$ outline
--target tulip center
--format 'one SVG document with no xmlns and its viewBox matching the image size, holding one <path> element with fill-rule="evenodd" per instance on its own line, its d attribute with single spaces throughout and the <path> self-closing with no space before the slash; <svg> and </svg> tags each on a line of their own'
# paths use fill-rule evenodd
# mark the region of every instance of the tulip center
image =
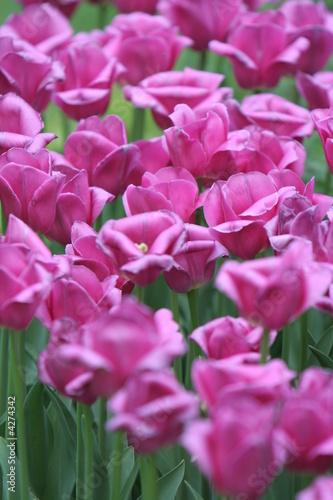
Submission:
<svg viewBox="0 0 333 500">
<path fill-rule="evenodd" d="M 146 253 L 148 250 L 148 246 L 144 243 L 143 242 L 139 244 L 135 243 L 135 246 L 144 253 Z"/>
</svg>

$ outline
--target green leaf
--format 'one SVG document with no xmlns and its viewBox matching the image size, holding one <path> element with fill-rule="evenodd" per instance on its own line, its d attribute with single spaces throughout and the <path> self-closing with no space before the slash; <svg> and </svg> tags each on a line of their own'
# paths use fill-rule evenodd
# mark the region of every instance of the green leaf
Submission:
<svg viewBox="0 0 333 500">
<path fill-rule="evenodd" d="M 193 500 L 204 500 L 190 484 L 186 481 L 184 481 L 184 483 L 189 492 L 191 493 Z"/>
<path fill-rule="evenodd" d="M 27 395 L 24 406 L 25 426 L 30 431 L 26 433 L 27 437 L 27 454 L 29 473 L 31 485 L 37 496 L 44 498 L 45 483 L 47 475 L 47 469 L 53 442 L 53 432 L 51 424 L 44 405 L 44 386 L 37 381 Z"/>
<path fill-rule="evenodd" d="M 49 398 L 54 407 L 58 417 L 59 422 L 67 439 L 74 445 L 76 451 L 76 423 L 72 414 L 71 413 L 59 397 L 57 393 L 44 385 L 45 393 Z M 74 454 L 74 462 L 76 459 L 76 454 Z"/>
<path fill-rule="evenodd" d="M 129 500 L 136 479 L 139 471 L 139 460 L 135 460 L 134 450 L 130 447 L 123 451 L 126 453 L 126 451 L 131 449 L 132 452 L 130 456 L 128 451 L 128 456 L 131 460 L 131 462 L 133 457 L 133 466 L 130 471 L 129 460 L 125 457 L 123 461 L 122 468 L 124 468 L 124 474 L 122 471 L 122 485 L 121 494 L 122 500 Z M 125 464 L 124 463 L 125 460 Z"/>
<path fill-rule="evenodd" d="M 333 360 L 331 359 L 324 353 L 318 349 L 312 346 L 309 346 L 310 349 L 313 353 L 317 359 L 321 367 L 333 369 Z"/>
<path fill-rule="evenodd" d="M 183 459 L 180 464 L 162 477 L 158 479 L 158 500 L 174 500 L 178 490 L 184 477 L 185 469 L 185 463 Z M 142 500 L 142 496 L 140 496 L 138 500 Z"/>
</svg>

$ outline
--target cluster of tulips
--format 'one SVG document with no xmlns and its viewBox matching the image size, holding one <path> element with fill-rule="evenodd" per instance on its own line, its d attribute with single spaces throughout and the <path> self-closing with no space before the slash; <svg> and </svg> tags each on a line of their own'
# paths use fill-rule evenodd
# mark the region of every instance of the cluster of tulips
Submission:
<svg viewBox="0 0 333 500">
<path fill-rule="evenodd" d="M 0 268 L 1 377 L 0 382 L 0 458 L 3 498 L 12 499 L 6 483 L 7 397 L 16 397 L 18 481 L 20 500 L 96 499 L 209 500 L 227 495 L 238 500 L 257 500 L 267 493 L 279 499 L 328 500 L 333 496 L 333 387 L 332 332 L 320 326 L 330 326 L 333 309 L 333 200 L 328 191 L 333 168 L 333 72 L 324 69 L 333 54 L 333 15 L 322 1 L 288 0 L 284 3 L 255 0 L 114 0 L 118 12 L 105 28 L 74 34 L 69 19 L 81 0 L 53 0 L 50 4 L 21 0 L 23 11 L 10 16 L 0 28 L 0 190 L 1 212 Z M 55 494 L 29 458 L 54 463 L 59 429 L 64 429 L 76 443 L 76 454 Z M 303 182 L 307 153 L 302 141 L 318 133 L 326 158 L 321 168 L 328 173 L 326 193 L 315 192 L 315 177 Z M 42 115 L 51 105 L 60 108 L 64 118 L 78 122 L 59 148 L 55 134 L 44 130 Z M 238 86 L 249 91 L 241 101 L 233 97 L 233 87 L 221 86 L 225 75 L 205 69 L 207 55 L 218 64 L 229 59 Z M 124 120 L 112 111 L 112 88 L 122 89 L 123 100 L 133 104 L 133 131 L 129 141 Z M 34 329 L 40 333 L 35 345 L 39 380 L 27 381 L 28 337 Z M 178 58 L 201 52 L 202 68 L 174 67 Z M 275 87 L 287 77 L 297 94 L 297 104 L 277 93 Z M 31 451 L 33 428 L 35 412 L 40 414 L 40 450 Z M 148 108 L 161 134 L 147 138 L 144 120 Z M 96 462 L 108 479 L 95 486 Z M 310 332 L 309 308 L 319 331 Z"/>
</svg>

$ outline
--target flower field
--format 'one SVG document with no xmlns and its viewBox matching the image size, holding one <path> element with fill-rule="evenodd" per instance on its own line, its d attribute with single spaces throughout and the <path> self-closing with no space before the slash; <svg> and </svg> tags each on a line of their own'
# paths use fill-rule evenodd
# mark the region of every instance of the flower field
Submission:
<svg viewBox="0 0 333 500">
<path fill-rule="evenodd" d="M 0 496 L 1 500 L 331 500 L 333 493 L 333 1 L 279 0 L 89 0 L 4 1 L 0 13 Z"/>
</svg>

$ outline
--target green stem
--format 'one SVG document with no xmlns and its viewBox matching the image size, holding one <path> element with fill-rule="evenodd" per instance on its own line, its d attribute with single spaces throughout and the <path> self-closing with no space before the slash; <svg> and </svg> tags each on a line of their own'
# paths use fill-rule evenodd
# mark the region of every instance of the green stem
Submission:
<svg viewBox="0 0 333 500">
<path fill-rule="evenodd" d="M 200 54 L 199 64 L 199 68 L 201 71 L 205 71 L 206 66 L 207 52 L 204 50 L 202 50 Z"/>
<path fill-rule="evenodd" d="M 93 433 L 92 425 L 93 425 L 91 409 L 90 406 L 82 405 L 83 410 L 85 438 L 85 500 L 92 500 L 93 496 L 93 438 L 92 431 Z"/>
<path fill-rule="evenodd" d="M 191 370 L 192 364 L 195 358 L 201 354 L 201 350 L 199 346 L 194 342 L 190 342 L 186 360 L 186 365 L 185 384 L 186 388 L 191 389 Z M 198 289 L 193 289 L 187 293 L 188 302 L 190 311 L 191 323 L 192 331 L 196 329 L 199 325 L 198 308 L 197 299 Z"/>
<path fill-rule="evenodd" d="M 179 324 L 179 309 L 178 298 L 177 294 L 170 289 L 170 296 L 171 308 L 173 315 L 174 320 Z M 179 382 L 183 383 L 183 375 L 182 358 L 178 356 L 174 361 L 173 364 L 174 371 Z"/>
<path fill-rule="evenodd" d="M 9 368 L 8 359 L 9 337 L 8 331 L 4 328 L 0 331 L 1 339 L 1 343 L 0 348 L 1 352 L 0 369 L 0 395 L 1 393 L 0 402 L 0 418 L 6 410 L 7 406 L 7 399 L 8 377 L 8 372 Z"/>
<path fill-rule="evenodd" d="M 16 407 L 17 433 L 17 440 L 16 440 L 20 465 L 20 498 L 23 500 L 29 500 L 30 498 L 29 489 L 27 451 L 24 418 L 24 399 L 25 395 L 24 366 L 24 331 L 20 332 L 10 331 L 10 338 L 11 360 L 13 371 L 12 371 L 14 379 L 13 382 Z M 12 396 L 9 392 L 7 396 Z"/>
<path fill-rule="evenodd" d="M 135 108 L 133 114 L 132 130 L 131 141 L 133 142 L 143 138 L 144 133 L 145 111 L 145 109 L 141 108 Z"/>
<path fill-rule="evenodd" d="M 107 403 L 105 399 L 101 398 L 100 397 L 99 404 L 99 416 L 98 437 L 98 445 L 100 454 L 103 460 L 105 459 L 106 443 L 106 438 L 105 423 L 107 419 Z"/>
<path fill-rule="evenodd" d="M 187 294 L 187 297 L 189 306 L 191 321 L 192 331 L 198 327 L 199 325 L 198 309 L 197 298 L 198 290 L 196 289 L 192 289 L 194 290 L 190 290 Z"/>
<path fill-rule="evenodd" d="M 290 340 L 290 336 L 289 325 L 285 325 L 282 335 L 282 359 L 288 366 L 289 358 Z"/>
<path fill-rule="evenodd" d="M 261 355 L 260 364 L 265 364 L 269 353 L 269 332 L 268 330 L 264 330 L 264 331 L 261 342 Z"/>
<path fill-rule="evenodd" d="M 112 500 L 121 500 L 121 486 L 122 464 L 123 442 L 123 437 L 122 432 L 117 431 L 115 435 L 114 445 L 113 452 L 113 469 L 111 477 L 111 487 L 112 497 L 111 495 Z"/>
<path fill-rule="evenodd" d="M 82 422 L 83 406 L 81 403 L 77 403 L 77 444 L 76 467 L 76 500 L 81 500 L 81 489 L 85 483 L 84 478 L 85 463 L 84 460 L 85 455 L 82 431 Z"/>
<path fill-rule="evenodd" d="M 136 286 L 136 288 L 137 298 L 139 302 L 144 303 L 145 288 L 144 287 Z"/>
<path fill-rule="evenodd" d="M 332 178 L 332 172 L 327 168 L 326 176 L 325 181 L 325 193 L 328 195 L 330 195 L 330 186 Z"/>
<path fill-rule="evenodd" d="M 301 316 L 300 323 L 300 348 L 299 369 L 299 373 L 300 373 L 306 368 L 307 364 L 308 342 L 308 337 L 307 318 L 307 314 L 306 312 Z"/>
<path fill-rule="evenodd" d="M 105 27 L 107 23 L 107 19 L 106 17 L 107 11 L 107 7 L 106 3 L 102 3 L 99 5 L 98 18 L 98 29 L 103 30 Z"/>
<path fill-rule="evenodd" d="M 141 480 L 142 496 L 142 500 L 158 500 L 157 477 L 155 464 L 153 456 L 145 456 L 141 455 L 139 459 L 140 461 L 140 472 Z"/>
<path fill-rule="evenodd" d="M 5 234 L 7 226 L 7 223 L 1 203 L 0 204 L 0 234 L 3 235 Z"/>
</svg>

